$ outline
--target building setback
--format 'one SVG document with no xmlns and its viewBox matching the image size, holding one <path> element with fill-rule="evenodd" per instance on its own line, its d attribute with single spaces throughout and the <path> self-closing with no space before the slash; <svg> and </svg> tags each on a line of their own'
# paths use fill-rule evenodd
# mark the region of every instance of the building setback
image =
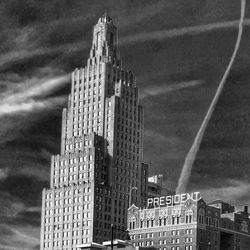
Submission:
<svg viewBox="0 0 250 250">
<path fill-rule="evenodd" d="M 175 192 L 163 186 L 163 175 L 159 174 L 161 175 L 156 175 L 148 177 L 147 190 L 147 198 L 154 197 L 164 196 L 171 195 L 175 194 Z"/>
<path fill-rule="evenodd" d="M 111 223 L 120 228 L 126 228 L 127 218 L 127 210 L 129 202 L 141 205 L 146 196 L 147 188 L 147 164 L 143 163 L 143 108 L 139 105 L 138 90 L 133 72 L 124 70 L 121 62 L 117 45 L 117 29 L 109 16 L 105 14 L 98 21 L 93 30 L 93 41 L 86 67 L 77 69 L 72 73 L 71 90 L 68 101 L 68 107 L 63 110 L 62 120 L 61 153 L 51 157 L 51 171 L 50 188 L 42 191 L 41 242 L 40 249 L 53 249 L 76 250 L 78 245 L 95 242 L 100 243 L 111 239 Z M 116 238 L 124 239 L 125 234 L 121 231 L 116 232 Z"/>
<path fill-rule="evenodd" d="M 221 201 L 217 201 L 206 204 L 202 198 L 196 199 L 192 199 L 192 195 L 186 197 L 183 193 L 183 203 L 177 198 L 174 203 L 172 197 L 179 197 L 179 195 L 175 196 L 168 196 L 159 198 L 148 199 L 148 207 L 141 209 L 133 204 L 128 210 L 128 225 L 131 242 L 134 247 L 154 247 L 160 250 L 250 250 L 250 223 L 249 214 L 246 207 L 243 212 L 235 212 L 233 206 Z"/>
</svg>

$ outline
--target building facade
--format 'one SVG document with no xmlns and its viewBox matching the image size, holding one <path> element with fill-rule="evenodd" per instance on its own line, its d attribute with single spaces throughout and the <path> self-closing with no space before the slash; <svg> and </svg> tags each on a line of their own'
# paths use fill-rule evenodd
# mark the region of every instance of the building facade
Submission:
<svg viewBox="0 0 250 250">
<path fill-rule="evenodd" d="M 131 242 L 134 247 L 154 247 L 160 250 L 249 250 L 250 242 L 250 220 L 246 207 L 244 212 L 237 212 L 232 211 L 232 206 L 226 203 L 222 204 L 218 202 L 207 204 L 205 202 L 198 193 L 186 194 L 165 196 L 148 199 L 148 207 L 141 209 L 133 204 L 128 210 L 128 225 Z"/>
<path fill-rule="evenodd" d="M 148 177 L 147 190 L 147 198 L 157 197 L 165 195 L 165 196 L 170 195 L 176 194 L 175 193 L 175 192 L 163 186 L 163 175 L 159 174 L 161 175 L 156 175 Z"/>
<path fill-rule="evenodd" d="M 124 69 L 120 59 L 117 43 L 117 29 L 109 16 L 105 14 L 98 21 L 93 30 L 93 41 L 86 67 L 77 69 L 72 73 L 71 90 L 68 101 L 68 107 L 63 110 L 62 119 L 61 153 L 51 157 L 51 171 L 50 188 L 42 190 L 41 249 L 58 249 L 76 250 L 78 245 L 95 242 L 100 243 L 111 238 L 111 224 L 125 229 L 127 221 L 127 210 L 129 202 L 140 205 L 147 194 L 147 164 L 143 163 L 143 108 L 139 105 L 138 90 L 133 73 Z M 125 235 L 121 230 L 116 237 L 122 239 Z"/>
<path fill-rule="evenodd" d="M 236 250 L 246 250 L 250 249 L 250 220 L 249 216 L 248 207 L 245 205 L 243 211 L 237 211 L 236 213 L 234 206 L 220 200 L 217 200 L 212 202 L 208 203 L 209 206 L 213 206 L 219 208 L 221 212 L 220 225 L 220 235 L 221 249 Z"/>
</svg>

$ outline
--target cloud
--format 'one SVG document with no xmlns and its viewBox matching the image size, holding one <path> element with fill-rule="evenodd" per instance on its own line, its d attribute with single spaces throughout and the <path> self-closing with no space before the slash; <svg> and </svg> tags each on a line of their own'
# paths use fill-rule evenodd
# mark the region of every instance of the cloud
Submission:
<svg viewBox="0 0 250 250">
<path fill-rule="evenodd" d="M 222 180 L 223 186 L 219 187 L 212 187 L 203 189 L 203 188 L 198 189 L 201 193 L 201 195 L 206 199 L 204 200 L 210 201 L 218 199 L 220 199 L 230 203 L 235 204 L 241 205 L 247 202 L 248 204 L 250 201 L 248 195 L 250 191 L 250 183 L 241 180 L 237 180 L 230 179 L 226 180 Z M 243 197 L 247 197 L 247 199 L 242 199 Z"/>
<path fill-rule="evenodd" d="M 206 32 L 210 32 L 214 30 L 230 28 L 237 28 L 238 26 L 239 21 L 237 20 L 233 20 L 235 21 L 229 21 L 213 23 L 200 25 L 183 27 L 181 28 L 177 28 L 165 30 L 161 30 L 145 33 L 138 33 L 140 34 L 126 36 L 121 38 L 119 44 L 125 45 L 126 44 L 134 43 L 139 42 L 144 42 L 154 40 L 162 40 L 168 38 L 173 38 L 188 35 L 194 35 Z M 250 19 L 245 19 L 244 24 L 244 25 L 249 26 L 250 24 Z"/>
<path fill-rule="evenodd" d="M 204 84 L 204 81 L 200 80 L 194 80 L 190 81 L 187 81 L 169 85 L 160 86 L 156 86 L 144 89 L 142 93 L 140 94 L 140 98 L 141 100 L 148 97 L 152 96 L 156 96 L 179 90 L 187 88 L 192 87 L 198 86 Z"/>
<path fill-rule="evenodd" d="M 35 245 L 38 244 L 39 244 L 39 238 L 35 237 L 29 235 L 19 231 L 19 230 L 12 228 L 11 227 L 11 231 L 18 237 L 22 240 L 25 240 L 23 241 L 28 242 Z"/>
<path fill-rule="evenodd" d="M 67 74 L 62 76 L 56 77 L 49 79 L 36 79 L 38 78 L 31 79 L 25 83 L 19 84 L 18 87 L 14 87 L 19 90 L 13 93 L 13 89 L 2 94 L 2 101 L 0 101 L 0 117 L 4 115 L 19 112 L 28 112 L 32 111 L 36 109 L 43 109 L 48 107 L 52 104 L 56 103 L 61 105 L 65 101 L 65 97 L 60 97 L 50 98 L 46 100 L 34 100 L 35 97 L 40 96 L 40 97 L 46 94 L 49 94 L 56 89 L 68 83 L 70 79 L 70 75 Z"/>
<path fill-rule="evenodd" d="M 68 74 L 66 75 L 65 75 L 48 79 L 41 79 L 33 78 L 23 83 L 20 83 L 18 91 L 18 93 L 6 94 L 5 93 L 5 97 L 0 103 L 9 103 L 21 101 L 32 97 L 39 96 L 49 93 L 53 90 L 64 84 L 69 83 L 70 79 L 70 75 Z"/>
<path fill-rule="evenodd" d="M 26 250 L 28 249 L 32 249 L 38 245 L 39 243 L 39 231 L 40 231 L 38 227 L 28 226 L 23 226 L 11 225 L 3 223 L 1 224 L 0 225 L 0 231 L 3 237 L 0 238 L 0 249 L 9 250 L 9 249 L 13 250 L 18 249 Z"/>
<path fill-rule="evenodd" d="M 27 102 L 22 103 L 18 104 L 19 103 L 8 104 L 4 104 L 0 105 L 0 117 L 2 116 L 20 112 L 29 112 L 41 109 L 44 109 L 53 107 L 52 104 L 57 104 L 55 105 L 62 106 L 65 102 L 65 97 L 57 97 L 55 98 L 51 98 L 45 101 L 36 101 L 30 100 Z"/>
<path fill-rule="evenodd" d="M 16 49 L 14 48 L 10 51 L 6 53 L 1 55 L 0 64 L 0 70 L 3 70 L 7 68 L 12 66 L 14 64 L 20 63 L 36 57 L 45 56 L 50 56 L 60 54 L 71 53 L 85 49 L 90 47 L 90 45 L 85 43 L 86 42 L 80 41 L 82 42 L 73 42 L 70 44 L 65 44 L 48 48 L 49 47 L 36 47 L 32 49 Z M 49 63 L 48 61 L 47 64 Z"/>
<path fill-rule="evenodd" d="M 14 247 L 13 246 L 12 244 L 11 246 L 5 245 L 0 243 L 0 249 L 5 250 L 20 250 L 19 246 L 18 248 Z"/>
<path fill-rule="evenodd" d="M 8 168 L 2 168 L 4 169 L 0 169 L 0 180 L 6 178 L 8 175 Z"/>
<path fill-rule="evenodd" d="M 25 209 L 25 205 L 17 198 L 13 196 L 8 192 L 0 191 L 0 202 L 1 206 L 0 217 L 2 222 L 4 217 L 5 219 L 9 218 L 12 218 L 16 216 L 17 214 Z"/>
</svg>

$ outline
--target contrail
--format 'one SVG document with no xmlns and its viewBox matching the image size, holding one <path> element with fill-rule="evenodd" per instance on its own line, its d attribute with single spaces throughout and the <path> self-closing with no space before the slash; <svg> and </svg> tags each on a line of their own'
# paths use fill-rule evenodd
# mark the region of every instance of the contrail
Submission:
<svg viewBox="0 0 250 250">
<path fill-rule="evenodd" d="M 212 23 L 205 24 L 192 26 L 188 26 L 179 28 L 160 30 L 155 31 L 146 33 L 138 33 L 140 34 L 126 36 L 121 38 L 119 44 L 123 44 L 121 45 L 139 42 L 143 42 L 153 40 L 161 40 L 169 38 L 173 38 L 188 35 L 194 35 L 212 31 L 215 30 L 222 29 L 233 28 L 238 26 L 239 22 L 238 20 L 231 20 L 233 21 L 228 21 Z M 249 26 L 250 24 L 250 19 L 245 19 L 244 21 L 244 25 Z"/>
<path fill-rule="evenodd" d="M 205 82 L 201 80 L 191 80 L 193 81 L 188 81 L 176 83 L 175 84 L 167 85 L 163 87 L 155 87 L 147 89 L 145 89 L 143 93 L 140 96 L 140 100 L 142 100 L 150 96 L 157 96 L 171 92 L 187 88 L 193 87 L 204 84 Z"/>
<path fill-rule="evenodd" d="M 197 153 L 201 143 L 205 130 L 213 112 L 217 102 L 219 98 L 226 81 L 227 78 L 236 56 L 240 43 L 242 35 L 243 29 L 243 25 L 245 13 L 246 0 L 242 0 L 241 3 L 241 16 L 239 22 L 239 28 L 238 35 L 234 50 L 232 56 L 224 74 L 222 78 L 218 88 L 210 106 L 207 113 L 197 134 L 194 141 L 192 146 L 186 157 L 182 170 L 178 183 L 178 185 L 176 189 L 176 193 L 181 193 L 186 191 L 186 187 L 191 173 L 193 164 Z"/>
</svg>

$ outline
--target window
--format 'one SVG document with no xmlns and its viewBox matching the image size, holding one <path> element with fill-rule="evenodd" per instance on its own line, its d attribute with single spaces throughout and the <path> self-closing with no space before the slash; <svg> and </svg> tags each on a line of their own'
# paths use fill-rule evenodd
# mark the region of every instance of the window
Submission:
<svg viewBox="0 0 250 250">
<path fill-rule="evenodd" d="M 191 223 L 192 222 L 193 212 L 191 209 L 187 209 L 189 210 L 186 210 L 185 215 L 185 222 L 187 223 Z"/>
<path fill-rule="evenodd" d="M 140 220 L 140 228 L 143 228 L 143 220 Z"/>
</svg>

